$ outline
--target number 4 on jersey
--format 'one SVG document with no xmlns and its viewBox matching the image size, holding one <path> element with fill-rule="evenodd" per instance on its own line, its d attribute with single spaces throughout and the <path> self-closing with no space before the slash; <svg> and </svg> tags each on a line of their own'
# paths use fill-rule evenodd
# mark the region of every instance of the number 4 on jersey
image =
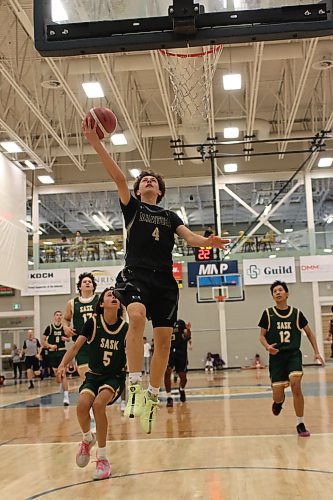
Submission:
<svg viewBox="0 0 333 500">
<path fill-rule="evenodd" d="M 159 241 L 160 238 L 159 231 L 158 227 L 156 227 L 153 232 L 152 235 L 155 240 L 155 241 Z"/>
</svg>

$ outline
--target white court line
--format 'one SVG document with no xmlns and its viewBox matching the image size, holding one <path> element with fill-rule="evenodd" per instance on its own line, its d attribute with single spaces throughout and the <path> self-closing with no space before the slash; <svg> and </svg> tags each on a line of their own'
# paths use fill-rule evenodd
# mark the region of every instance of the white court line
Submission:
<svg viewBox="0 0 333 500">
<path fill-rule="evenodd" d="M 126 440 L 124 439 L 120 440 L 106 441 L 110 444 L 116 443 L 133 442 L 149 442 L 153 441 L 155 442 L 175 440 L 199 440 L 197 439 L 206 440 L 219 439 L 221 440 L 232 439 L 269 438 L 280 438 L 289 437 L 298 438 L 297 434 L 281 434 L 279 435 L 252 435 L 230 436 L 207 436 L 185 437 L 177 437 L 155 438 L 139 439 Z M 0 452 L 3 447 L 32 446 L 59 446 L 77 444 L 79 441 L 72 442 L 68 442 L 48 443 L 29 443 L 27 444 L 21 443 L 6 444 L 0 445 Z M 312 433 L 310 437 L 317 436 L 333 436 L 333 433 Z"/>
</svg>

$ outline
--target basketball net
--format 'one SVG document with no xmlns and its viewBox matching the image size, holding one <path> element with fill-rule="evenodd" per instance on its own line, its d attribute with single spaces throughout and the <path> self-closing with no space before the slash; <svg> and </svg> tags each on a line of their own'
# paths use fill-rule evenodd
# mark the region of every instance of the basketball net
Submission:
<svg viewBox="0 0 333 500">
<path fill-rule="evenodd" d="M 210 108 L 211 84 L 221 54 L 224 46 L 220 44 L 215 46 L 198 48 L 177 49 L 172 51 L 161 49 L 159 51 L 163 65 L 168 73 L 169 78 L 174 94 L 174 99 L 171 105 L 171 109 L 180 117 L 192 117 L 199 116 L 206 120 L 208 119 Z"/>
</svg>

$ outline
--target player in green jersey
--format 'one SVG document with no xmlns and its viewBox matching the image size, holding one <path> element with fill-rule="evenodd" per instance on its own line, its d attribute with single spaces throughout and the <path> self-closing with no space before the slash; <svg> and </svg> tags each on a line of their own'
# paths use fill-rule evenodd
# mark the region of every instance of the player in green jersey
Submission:
<svg viewBox="0 0 333 500">
<path fill-rule="evenodd" d="M 77 406 L 77 416 L 83 435 L 76 458 L 76 462 L 79 467 L 84 467 L 88 465 L 90 458 L 90 452 L 96 441 L 96 437 L 90 429 L 89 409 L 93 409 L 96 422 L 96 431 L 98 444 L 96 469 L 93 479 L 105 479 L 111 475 L 110 465 L 106 455 L 106 441 L 108 424 L 106 414 L 106 406 L 115 402 L 125 387 L 126 369 L 125 341 L 128 325 L 123 318 L 123 308 L 113 294 L 113 288 L 107 288 L 101 293 L 96 309 L 96 314 L 86 322 L 74 345 L 66 353 L 59 367 L 57 377 L 59 381 L 65 372 L 66 367 L 85 344 L 89 344 L 88 370 L 83 383 L 80 388 L 80 394 Z"/>
<path fill-rule="evenodd" d="M 92 317 L 99 298 L 95 293 L 97 285 L 94 274 L 85 272 L 79 275 L 77 287 L 80 296 L 70 300 L 67 303 L 65 311 L 63 325 L 66 336 L 72 337 L 74 343 L 81 333 L 84 325 L 87 320 Z M 88 367 L 89 346 L 85 344 L 77 355 L 76 362 L 79 375 L 82 381 L 84 380 Z M 92 431 L 95 431 L 95 425 L 93 412 L 91 410 L 91 427 Z"/>
<path fill-rule="evenodd" d="M 315 336 L 301 311 L 287 304 L 289 290 L 285 282 L 275 281 L 270 288 L 272 296 L 276 305 L 264 311 L 259 323 L 260 329 L 260 341 L 269 353 L 269 368 L 273 394 L 272 412 L 276 416 L 280 414 L 285 398 L 285 388 L 290 385 L 292 392 L 295 412 L 297 419 L 297 431 L 299 436 L 307 438 L 310 434 L 304 423 L 304 399 L 301 387 L 301 382 L 303 374 L 302 363 L 302 354 L 300 350 L 302 329 L 305 332 L 314 350 L 314 359 L 324 366 L 324 361 L 319 352 Z"/>
<path fill-rule="evenodd" d="M 55 311 L 53 323 L 47 326 L 42 337 L 42 346 L 49 351 L 49 358 L 50 364 L 55 374 L 56 374 L 59 365 L 66 352 L 66 348 L 65 343 L 70 340 L 64 333 L 62 322 L 63 316 L 61 311 Z M 68 381 L 65 375 L 62 379 L 61 383 L 64 395 L 63 402 L 64 406 L 69 406 Z"/>
</svg>

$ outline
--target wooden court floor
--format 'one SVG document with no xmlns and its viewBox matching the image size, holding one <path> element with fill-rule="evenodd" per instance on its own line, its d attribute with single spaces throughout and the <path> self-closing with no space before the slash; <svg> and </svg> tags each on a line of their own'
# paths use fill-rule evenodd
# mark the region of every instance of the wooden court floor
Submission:
<svg viewBox="0 0 333 500">
<path fill-rule="evenodd" d="M 167 408 L 162 396 L 155 433 L 149 436 L 142 433 L 138 422 L 122 417 L 118 404 L 109 408 L 108 455 L 112 464 L 112 478 L 99 482 L 91 480 L 95 464 L 91 463 L 84 469 L 76 468 L 75 454 L 81 434 L 76 419 L 75 404 L 78 381 L 71 381 L 71 407 L 62 408 L 62 397 L 54 380 L 41 382 L 33 391 L 28 391 L 25 384 L 6 386 L 0 389 L 0 499 L 28 499 L 35 498 L 58 499 L 153 499 L 255 500 L 328 499 L 333 497 L 333 368 L 305 367 L 303 385 L 306 406 L 305 421 L 311 433 L 311 438 L 298 438 L 295 429 L 295 419 L 289 391 L 280 417 L 274 417 L 271 412 L 271 395 L 267 370 L 251 370 L 220 372 L 211 376 L 201 372 L 190 373 L 186 403 L 179 403 L 175 384 L 174 408 Z"/>
</svg>

